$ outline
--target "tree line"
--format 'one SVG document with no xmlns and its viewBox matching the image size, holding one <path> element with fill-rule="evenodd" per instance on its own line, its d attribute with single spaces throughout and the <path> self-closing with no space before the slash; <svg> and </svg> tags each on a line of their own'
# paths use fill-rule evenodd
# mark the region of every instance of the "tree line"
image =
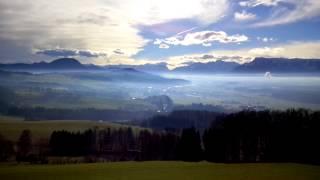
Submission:
<svg viewBox="0 0 320 180">
<path fill-rule="evenodd" d="M 211 127 L 204 132 L 203 137 L 203 142 L 207 160 L 211 161 L 226 162 L 297 162 L 320 164 L 320 111 L 314 112 L 302 109 L 296 110 L 292 109 L 285 111 L 263 111 L 259 112 L 251 111 L 245 111 L 228 115 L 214 122 Z"/>
<path fill-rule="evenodd" d="M 140 125 L 140 126 L 150 128 L 161 130 L 161 129 L 172 130 L 187 128 L 194 127 L 197 129 L 202 130 L 210 126 L 210 124 L 218 118 L 218 117 L 223 116 L 223 113 L 217 112 L 206 111 L 190 110 L 176 110 L 168 114 L 166 114 L 158 115 L 142 121 L 137 123 Z"/>
<path fill-rule="evenodd" d="M 302 109 L 296 110 L 295 109 L 284 111 L 244 111 L 217 117 L 212 123 L 210 127 L 205 129 L 203 133 L 194 127 L 172 130 L 168 131 L 164 130 L 156 130 L 144 129 L 137 131 L 133 131 L 132 128 L 108 129 L 91 129 L 81 132 L 56 131 L 52 133 L 50 139 L 45 143 L 32 143 L 31 132 L 26 130 L 21 135 L 17 143 L 13 143 L 0 136 L 0 156 L 1 160 L 8 159 L 9 156 L 16 156 L 17 161 L 24 161 L 47 162 L 45 157 L 73 157 L 77 156 L 90 157 L 90 162 L 95 162 L 100 160 L 107 161 L 118 161 L 135 160 L 139 161 L 156 160 L 208 161 L 229 163 L 236 162 L 292 162 L 320 164 L 320 113 Z M 212 116 L 202 117 L 207 113 L 203 113 L 201 118 L 208 118 Z"/>
</svg>

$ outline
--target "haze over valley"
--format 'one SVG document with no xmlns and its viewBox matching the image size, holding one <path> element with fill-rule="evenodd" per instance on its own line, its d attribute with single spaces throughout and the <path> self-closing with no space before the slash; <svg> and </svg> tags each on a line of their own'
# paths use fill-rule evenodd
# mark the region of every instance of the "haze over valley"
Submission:
<svg viewBox="0 0 320 180">
<path fill-rule="evenodd" d="M 20 106 L 34 107 L 39 106 L 50 108 L 58 107 L 71 108 L 125 109 L 132 110 L 142 110 L 164 111 L 143 100 L 152 96 L 166 96 L 177 106 L 192 106 L 192 104 L 199 104 L 215 106 L 217 110 L 227 112 L 248 109 L 255 109 L 259 110 L 270 109 L 304 108 L 319 109 L 320 101 L 317 95 L 320 88 L 319 78 L 320 64 L 315 60 L 291 60 L 257 59 L 250 63 L 244 64 L 231 63 L 220 61 L 208 65 L 199 63 L 171 70 L 165 69 L 155 69 L 144 70 L 144 65 L 132 67 L 128 65 L 127 67 L 84 65 L 80 63 L 75 59 L 66 58 L 56 60 L 51 63 L 17 64 L 0 64 L 2 88 L 7 88 L 16 95 L 15 102 Z M 270 64 L 274 64 L 274 61 L 289 64 L 280 72 L 274 69 L 275 73 L 270 73 Z M 174 107 L 170 107 L 166 112 L 171 111 Z M 267 71 L 270 75 L 266 76 Z M 298 65 L 299 63 L 305 66 Z"/>
<path fill-rule="evenodd" d="M 57 180 L 107 180 L 209 180 L 216 179 L 236 180 L 243 179 L 266 180 L 320 180 L 320 0 L 76 0 L 0 0 L 0 180 L 7 180 Z"/>
</svg>

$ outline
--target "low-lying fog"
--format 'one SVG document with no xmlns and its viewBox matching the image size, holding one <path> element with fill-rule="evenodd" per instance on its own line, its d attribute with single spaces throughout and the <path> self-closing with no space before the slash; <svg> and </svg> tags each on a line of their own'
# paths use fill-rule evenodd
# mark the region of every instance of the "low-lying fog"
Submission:
<svg viewBox="0 0 320 180">
<path fill-rule="evenodd" d="M 268 74 L 249 74 L 245 75 L 233 74 L 200 75 L 184 74 L 165 74 L 162 76 L 173 78 L 171 77 L 189 80 L 190 84 L 175 86 L 171 86 L 162 89 L 162 93 L 168 95 L 177 103 L 189 104 L 193 102 L 198 103 L 221 105 L 231 108 L 245 108 L 246 106 L 255 107 L 258 109 L 265 107 L 269 108 L 278 109 L 297 107 L 316 109 L 320 109 L 320 76 L 314 75 L 298 75 Z M 160 94 L 159 90 L 149 89 L 150 92 L 154 91 Z"/>
<path fill-rule="evenodd" d="M 320 75 L 305 75 L 301 74 L 297 75 L 273 74 L 269 73 L 263 74 L 182 74 L 161 74 L 161 76 L 130 70 L 121 71 L 81 72 L 33 74 L 19 73 L 0 75 L 1 87 L 7 87 L 17 94 L 16 103 L 19 106 L 35 106 L 69 108 L 90 108 L 90 107 L 102 109 L 125 109 L 129 110 L 138 109 L 146 109 L 150 105 L 142 99 L 152 96 L 166 95 L 170 97 L 176 105 L 202 104 L 217 105 L 229 110 L 237 110 L 249 108 L 259 110 L 267 108 L 276 109 L 299 108 L 320 109 Z"/>
</svg>

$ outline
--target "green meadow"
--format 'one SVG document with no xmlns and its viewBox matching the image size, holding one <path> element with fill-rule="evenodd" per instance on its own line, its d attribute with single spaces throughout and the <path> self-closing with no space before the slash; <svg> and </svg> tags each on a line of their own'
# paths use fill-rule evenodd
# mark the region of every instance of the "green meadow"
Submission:
<svg viewBox="0 0 320 180">
<path fill-rule="evenodd" d="M 305 180 L 315 180 L 320 179 L 320 167 L 318 166 L 295 164 L 288 163 L 270 164 L 258 163 L 260 164 L 220 164 L 204 162 L 195 163 L 179 162 L 119 162 L 115 163 L 80 164 L 64 165 L 0 165 L 0 174 L 1 180 L 53 180 L 57 179 L 62 180 L 115 180 L 185 180 L 210 180 L 214 179 L 221 180 Z"/>
<path fill-rule="evenodd" d="M 81 132 L 90 129 L 98 128 L 99 129 L 105 129 L 109 128 L 112 129 L 123 128 L 127 128 L 128 126 L 107 122 L 103 122 L 86 120 L 59 120 L 37 121 L 25 121 L 21 118 L 10 117 L 4 116 L 0 116 L 0 133 L 6 138 L 15 142 L 19 137 L 21 133 L 24 129 L 29 129 L 32 134 L 33 140 L 45 139 L 49 139 L 52 132 L 58 130 L 64 130 L 72 132 Z M 138 127 L 130 126 L 135 131 L 139 129 Z"/>
</svg>

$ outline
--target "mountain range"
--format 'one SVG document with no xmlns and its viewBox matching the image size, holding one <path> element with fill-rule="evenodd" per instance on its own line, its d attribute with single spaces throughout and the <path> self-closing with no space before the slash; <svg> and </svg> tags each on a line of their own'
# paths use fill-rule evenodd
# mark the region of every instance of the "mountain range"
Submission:
<svg viewBox="0 0 320 180">
<path fill-rule="evenodd" d="M 227 73 L 232 72 L 235 68 L 239 66 L 239 64 L 234 62 L 218 61 L 214 62 L 202 63 L 196 62 L 198 63 L 189 63 L 187 66 L 179 67 L 173 70 L 176 72 L 182 73 L 186 72 L 186 73 L 190 72 L 199 73 Z"/>
<path fill-rule="evenodd" d="M 24 63 L 8 64 L 0 64 L 0 69 L 4 70 L 13 71 L 35 71 L 40 70 L 38 71 L 47 70 L 53 70 L 57 71 L 62 70 L 95 70 L 102 69 L 101 67 L 93 65 L 87 65 L 81 64 L 78 60 L 71 58 L 61 58 L 48 63 L 46 62 L 33 63 L 29 64 Z"/>
<path fill-rule="evenodd" d="M 44 62 L 29 64 L 0 64 L 0 79 L 4 77 L 9 77 L 12 75 L 18 75 L 39 76 L 38 74 L 34 74 L 30 72 L 44 72 L 48 76 L 52 75 L 52 72 L 58 72 L 66 77 L 77 79 L 83 79 L 99 81 L 126 82 L 145 83 L 177 84 L 181 84 L 188 83 L 188 81 L 182 79 L 168 78 L 163 77 L 158 75 L 145 72 L 137 70 L 133 68 L 127 67 L 122 68 L 113 66 L 101 67 L 103 66 L 90 65 L 82 64 L 75 59 L 71 58 L 61 58 L 53 61 L 49 63 Z"/>
<path fill-rule="evenodd" d="M 114 70 L 133 71 L 154 72 L 158 72 L 193 73 L 263 73 L 267 72 L 284 73 L 320 73 L 320 59 L 298 59 L 276 58 L 265 58 L 259 57 L 248 63 L 240 64 L 234 62 L 220 61 L 203 63 L 197 62 L 193 63 L 189 63 L 185 66 L 177 68 L 173 70 L 169 70 L 166 63 L 151 64 L 137 65 L 114 65 L 100 66 L 89 64 L 82 64 L 75 59 L 71 58 L 64 58 L 58 59 L 48 63 L 47 62 L 43 62 L 28 64 L 19 63 L 15 64 L 0 64 L 0 69 L 10 71 L 38 71 L 47 70 L 58 71 L 73 70 L 80 71 L 103 70 L 101 71 L 110 70 Z"/>
<path fill-rule="evenodd" d="M 191 62 L 186 64 L 186 66 L 179 67 L 173 70 L 169 70 L 166 63 L 151 64 L 139 65 L 118 65 L 104 66 L 106 67 L 129 68 L 133 68 L 141 71 L 150 72 L 161 72 L 165 73 L 169 72 L 180 73 L 263 73 L 267 72 L 280 73 L 320 73 L 320 59 L 299 59 L 277 58 L 267 58 L 259 57 L 248 63 L 240 64 L 235 62 L 219 61 L 203 63 L 197 62 Z"/>
<path fill-rule="evenodd" d="M 137 65 L 122 65 L 124 64 L 118 65 L 111 65 L 103 66 L 106 68 L 132 68 L 140 71 L 149 72 L 166 72 L 170 71 L 167 66 L 167 63 L 163 63 L 163 62 L 161 63 L 151 64 Z"/>
<path fill-rule="evenodd" d="M 288 73 L 320 73 L 320 59 L 297 59 L 275 58 L 255 58 L 252 62 L 244 64 L 237 66 L 234 70 L 234 72 L 244 72 L 246 73 L 265 72 Z"/>
</svg>

